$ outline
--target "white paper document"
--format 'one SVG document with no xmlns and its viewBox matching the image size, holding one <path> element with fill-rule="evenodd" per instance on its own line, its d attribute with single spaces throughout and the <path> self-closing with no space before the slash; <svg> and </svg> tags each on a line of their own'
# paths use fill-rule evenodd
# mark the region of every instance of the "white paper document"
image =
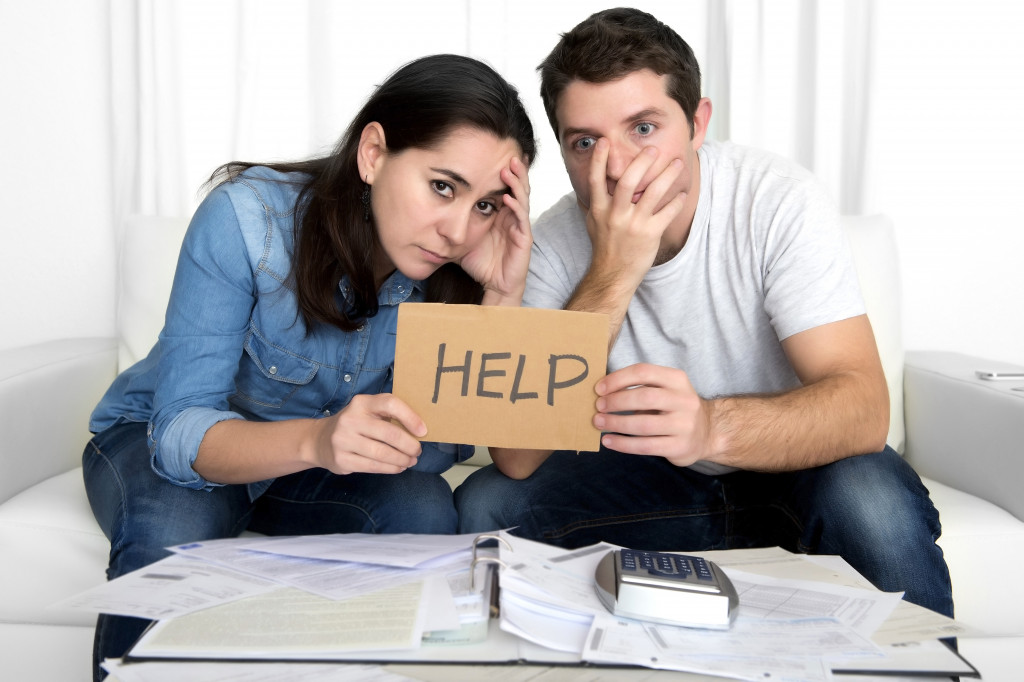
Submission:
<svg viewBox="0 0 1024 682">
<path fill-rule="evenodd" d="M 312 559 L 354 562 L 411 568 L 461 552 L 467 556 L 478 534 L 448 535 L 401 534 L 370 534 L 351 533 L 273 538 L 266 540 L 254 539 L 239 546 L 248 549 Z"/>
<path fill-rule="evenodd" d="M 287 587 L 264 594 L 155 624 L 132 649 L 131 656 L 142 658 L 152 657 L 191 658 L 331 660 L 340 652 L 413 649 L 419 646 L 423 630 L 423 614 L 420 583 L 410 583 L 344 601 L 331 600 Z"/>
<path fill-rule="evenodd" d="M 405 682 L 416 679 L 385 670 L 377 665 L 366 664 L 254 663 L 188 663 L 187 679 L 183 674 L 181 663 L 150 662 L 125 664 L 120 659 L 104 661 L 103 666 L 118 682 L 181 682 L 184 678 L 191 682 L 302 682 Z"/>
<path fill-rule="evenodd" d="M 430 575 L 442 574 L 464 568 L 468 562 L 468 554 L 452 555 L 446 551 L 438 558 L 428 560 L 429 568 L 412 568 L 297 556 L 292 554 L 266 551 L 269 547 L 290 539 L 266 538 L 267 542 L 253 544 L 249 539 L 243 540 L 233 538 L 191 543 L 171 548 L 175 552 L 297 588 L 332 599 L 345 599 L 394 586 L 401 583 L 419 581 Z M 250 549 L 261 546 L 265 549 Z"/>
<path fill-rule="evenodd" d="M 583 656 L 585 660 L 597 663 L 644 665 L 648 667 L 721 676 L 735 679 L 782 682 L 826 682 L 831 679 L 829 669 L 821 658 L 808 655 L 788 657 L 782 652 L 761 653 L 744 651 L 740 642 L 730 646 L 731 652 L 719 648 L 714 655 L 701 656 L 700 643 L 678 641 L 664 630 L 688 630 L 669 626 L 659 626 L 650 631 L 651 625 L 633 620 L 617 618 L 610 615 L 596 617 Z M 696 636 L 717 631 L 692 629 L 690 634 Z M 719 634 L 732 635 L 731 631 Z"/>
<path fill-rule="evenodd" d="M 158 620 L 182 616 L 196 611 L 269 591 L 278 587 L 277 583 L 186 557 L 172 556 L 54 604 L 54 608 L 73 609 Z"/>
</svg>

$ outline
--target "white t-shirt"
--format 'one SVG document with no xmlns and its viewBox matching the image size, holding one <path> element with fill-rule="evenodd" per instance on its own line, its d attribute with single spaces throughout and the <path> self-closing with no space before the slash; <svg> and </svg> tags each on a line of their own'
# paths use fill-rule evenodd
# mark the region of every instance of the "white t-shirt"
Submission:
<svg viewBox="0 0 1024 682">
<path fill-rule="evenodd" d="M 850 253 L 839 223 L 837 208 L 819 182 L 801 166 L 769 153 L 732 144 L 706 141 L 698 151 L 701 185 L 695 216 L 685 246 L 673 259 L 649 270 L 629 305 L 621 330 L 609 356 L 609 372 L 640 362 L 669 366 L 684 370 L 701 397 L 786 391 L 801 385 L 782 349 L 780 341 L 803 330 L 864 314 L 864 306 Z M 534 244 L 524 300 L 528 307 L 563 308 L 589 267 L 592 252 L 583 212 L 571 192 L 540 216 L 534 227 Z M 692 468 L 713 475 L 734 469 L 700 461 Z"/>
</svg>

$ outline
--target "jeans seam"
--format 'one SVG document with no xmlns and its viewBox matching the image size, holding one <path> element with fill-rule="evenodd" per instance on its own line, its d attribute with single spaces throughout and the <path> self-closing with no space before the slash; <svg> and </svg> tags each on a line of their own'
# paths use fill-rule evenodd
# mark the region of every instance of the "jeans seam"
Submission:
<svg viewBox="0 0 1024 682">
<path fill-rule="evenodd" d="M 117 510 L 111 531 L 117 530 L 117 538 L 110 538 L 110 554 L 107 561 L 111 563 L 112 557 L 123 549 L 124 531 L 127 525 L 127 515 L 125 502 L 126 498 L 126 489 L 124 482 L 117 469 L 93 439 L 88 444 L 93 450 L 95 456 L 99 457 L 101 462 L 110 472 L 118 490 L 120 498 L 117 506 Z"/>
<path fill-rule="evenodd" d="M 672 510 L 667 511 L 604 517 L 597 519 L 588 519 L 563 526 L 556 530 L 546 531 L 542 534 L 546 538 L 561 538 L 579 530 L 604 526 L 621 525 L 641 521 L 661 520 L 709 515 L 710 510 L 695 511 L 691 510 Z"/>
<path fill-rule="evenodd" d="M 343 506 L 357 510 L 364 515 L 375 532 L 377 528 L 376 522 L 372 515 L 361 505 L 335 500 L 298 500 L 282 497 L 268 493 L 260 497 L 287 504 L 302 505 L 318 505 L 323 504 L 335 506 Z"/>
</svg>

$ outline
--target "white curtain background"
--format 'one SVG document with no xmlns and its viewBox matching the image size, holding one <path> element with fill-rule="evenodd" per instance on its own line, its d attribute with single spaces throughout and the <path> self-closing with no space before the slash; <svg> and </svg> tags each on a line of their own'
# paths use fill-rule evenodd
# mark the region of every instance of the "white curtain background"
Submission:
<svg viewBox="0 0 1024 682">
<path fill-rule="evenodd" d="M 328 151 L 374 85 L 411 58 L 434 52 L 457 52 L 484 59 L 519 87 L 534 122 L 541 151 L 532 172 L 532 211 L 535 216 L 570 188 L 541 107 L 535 68 L 562 33 L 592 12 L 618 3 L 587 0 L 455 0 L 444 4 L 396 0 L 355 3 L 331 0 L 0 0 L 0 88 L 7 104 L 0 113 L 0 183 L 8 200 L 2 234 L 18 249 L 0 270 L 1 348 L 68 336 L 110 336 L 114 327 L 114 261 L 125 216 L 133 214 L 189 216 L 201 198 L 202 183 L 217 166 L 230 160 L 297 159 Z M 903 271 L 904 339 L 906 347 L 959 351 L 1024 364 L 1024 267 L 1024 236 L 1018 198 L 1024 185 L 1024 82 L 1019 75 L 1024 59 L 1024 6 L 1012 0 L 653 0 L 632 2 L 672 25 L 693 47 L 703 68 L 705 94 L 714 101 L 710 137 L 764 147 L 801 162 L 826 182 L 843 213 L 888 213 L 895 221 Z"/>
<path fill-rule="evenodd" d="M 112 5 L 111 28 L 116 202 L 118 214 L 190 215 L 200 197 L 197 190 L 217 165 L 233 159 L 263 160 L 305 157 L 327 151 L 376 83 L 407 60 L 433 52 L 455 52 L 485 59 L 519 87 L 533 117 L 541 148 L 533 178 L 533 213 L 537 214 L 568 189 L 557 148 L 541 107 L 535 68 L 565 30 L 608 3 L 470 0 L 440 6 L 409 2 L 381 2 L 353 5 L 329 0 L 140 0 Z M 811 0 L 671 0 L 635 3 L 676 28 L 693 47 L 704 70 L 705 93 L 714 103 L 710 136 L 764 147 L 798 160 L 826 181 L 845 212 L 862 212 L 870 73 L 872 0 L 842 0 L 821 3 Z"/>
</svg>

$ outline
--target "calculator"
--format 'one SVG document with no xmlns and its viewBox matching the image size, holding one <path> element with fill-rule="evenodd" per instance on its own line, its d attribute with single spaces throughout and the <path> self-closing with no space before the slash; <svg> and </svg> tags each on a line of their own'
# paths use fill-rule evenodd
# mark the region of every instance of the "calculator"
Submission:
<svg viewBox="0 0 1024 682">
<path fill-rule="evenodd" d="M 625 549 L 615 549 L 601 559 L 595 573 L 596 591 L 603 604 L 615 615 L 635 619 L 673 625 L 717 629 L 728 629 L 734 619 L 738 604 L 738 598 L 735 588 L 722 570 L 714 563 L 697 556 L 681 554 Z"/>
</svg>

